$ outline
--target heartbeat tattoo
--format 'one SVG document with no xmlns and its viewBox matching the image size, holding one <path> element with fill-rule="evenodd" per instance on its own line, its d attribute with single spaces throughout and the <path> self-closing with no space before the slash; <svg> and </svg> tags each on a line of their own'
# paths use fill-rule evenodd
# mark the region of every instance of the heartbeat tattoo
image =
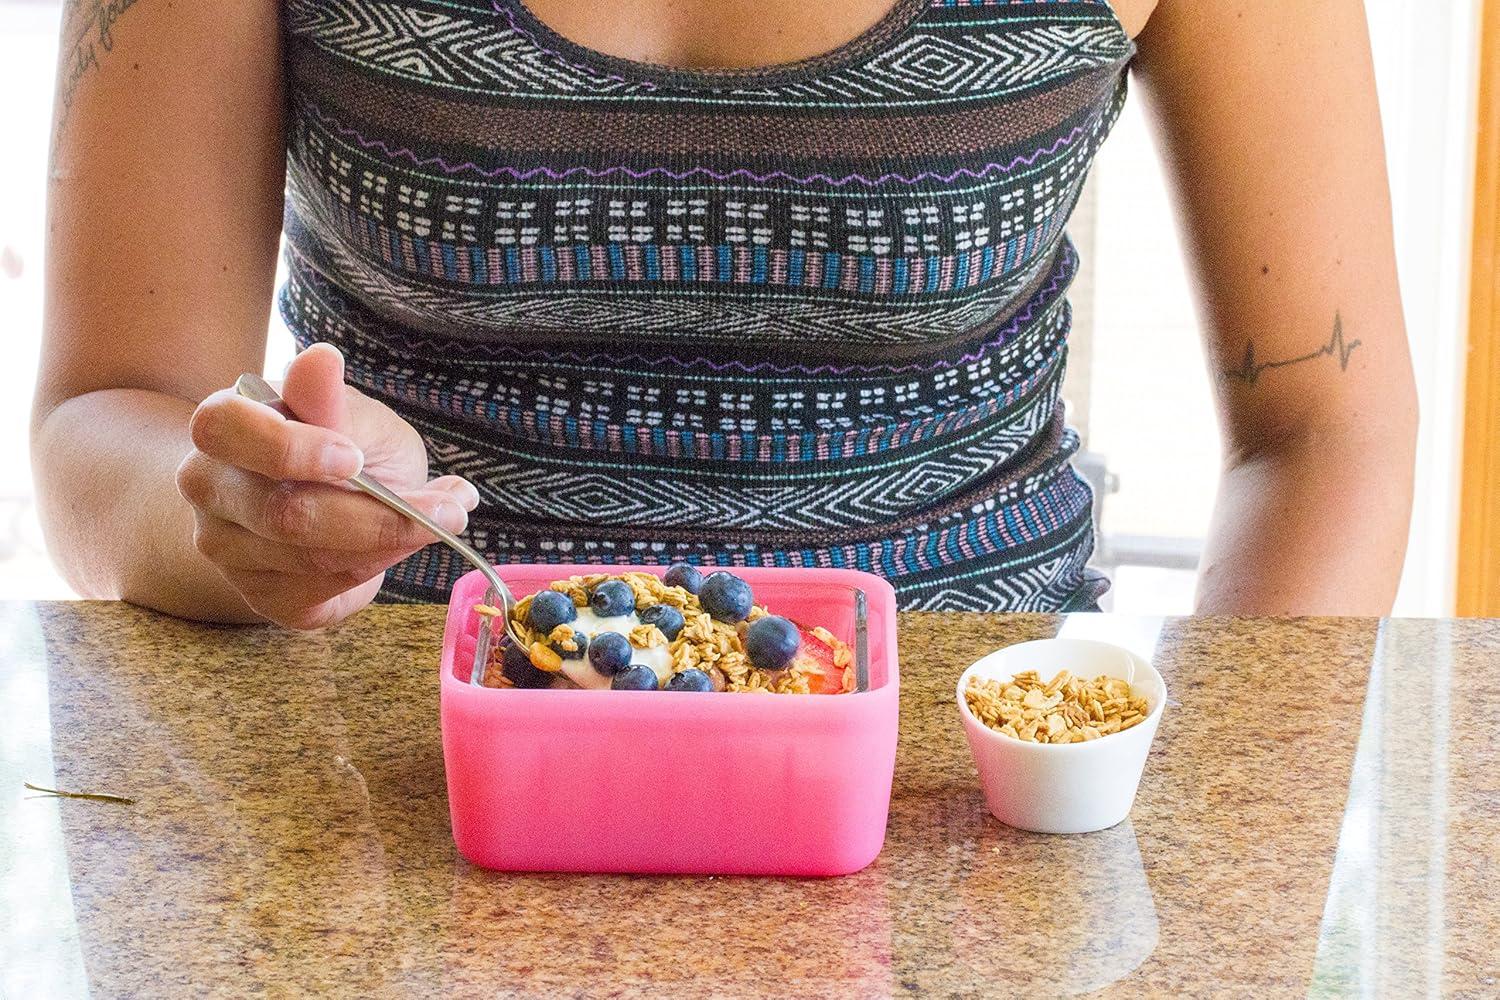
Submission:
<svg viewBox="0 0 1500 1000">
<path fill-rule="evenodd" d="M 1241 381 L 1248 385 L 1254 385 L 1265 371 L 1282 368 L 1325 357 L 1336 357 L 1341 371 L 1346 371 L 1352 352 L 1363 344 L 1361 340 L 1346 341 L 1342 326 L 1341 315 L 1336 313 L 1332 335 L 1327 343 L 1310 353 L 1289 359 L 1263 362 L 1257 360 L 1254 340 L 1248 341 L 1243 361 L 1239 367 L 1225 372 L 1226 377 Z"/>
</svg>

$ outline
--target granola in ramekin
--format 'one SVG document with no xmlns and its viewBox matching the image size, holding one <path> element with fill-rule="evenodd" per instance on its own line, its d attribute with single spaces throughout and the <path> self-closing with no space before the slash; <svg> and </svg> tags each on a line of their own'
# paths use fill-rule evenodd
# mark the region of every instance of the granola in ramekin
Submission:
<svg viewBox="0 0 1500 1000">
<path fill-rule="evenodd" d="M 1090 741 L 1128 729 L 1142 722 L 1149 715 L 1148 703 L 1123 679 L 1107 675 L 1085 680 L 1064 670 L 1045 683 L 1037 672 L 1029 669 L 1004 680 L 970 677 L 964 693 L 968 709 L 986 726 L 1006 736 L 1028 742 L 1058 744 Z"/>
</svg>

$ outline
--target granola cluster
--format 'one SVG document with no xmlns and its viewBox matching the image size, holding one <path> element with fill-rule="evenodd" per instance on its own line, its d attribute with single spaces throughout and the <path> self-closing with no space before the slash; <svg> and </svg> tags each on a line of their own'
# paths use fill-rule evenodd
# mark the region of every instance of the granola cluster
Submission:
<svg viewBox="0 0 1500 1000">
<path fill-rule="evenodd" d="M 752 605 L 745 620 L 733 625 L 714 618 L 703 609 L 698 596 L 681 587 L 667 585 L 660 577 L 643 571 L 618 574 L 590 574 L 553 581 L 549 589 L 566 595 L 578 609 L 589 607 L 591 589 L 605 580 L 619 580 L 628 584 L 634 595 L 636 612 L 657 605 L 668 605 L 682 612 L 684 623 L 675 638 L 669 640 L 654 624 L 637 624 L 626 637 L 637 650 L 666 646 L 674 674 L 693 669 L 707 673 L 717 691 L 810 694 L 810 677 L 823 674 L 826 669 L 813 658 L 799 655 L 782 670 L 759 670 L 752 665 L 745 649 L 745 633 L 751 623 L 769 614 L 765 606 Z M 562 659 L 557 650 L 576 650 L 573 626 L 561 623 L 544 636 L 528 625 L 532 596 L 518 600 L 511 615 L 516 631 L 528 646 L 531 664 L 552 674 L 561 671 Z M 832 649 L 833 667 L 841 672 L 842 689 L 854 690 L 853 650 L 820 626 L 811 633 Z M 499 670 L 486 673 L 485 684 L 492 686 L 512 686 Z M 475 611 L 493 616 L 503 612 L 481 604 Z"/>
<path fill-rule="evenodd" d="M 1063 670 L 1045 684 L 1035 670 L 1019 673 L 1005 681 L 971 677 L 964 693 L 969 710 L 984 724 L 1002 734 L 1023 741 L 1054 744 L 1085 742 L 1128 729 L 1142 722 L 1148 714 L 1148 703 L 1122 679 L 1104 674 L 1087 681 Z"/>
</svg>

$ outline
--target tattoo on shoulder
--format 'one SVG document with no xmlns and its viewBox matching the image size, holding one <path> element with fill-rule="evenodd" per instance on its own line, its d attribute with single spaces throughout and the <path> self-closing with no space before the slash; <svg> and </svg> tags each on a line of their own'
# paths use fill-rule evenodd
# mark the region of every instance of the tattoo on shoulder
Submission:
<svg viewBox="0 0 1500 1000">
<path fill-rule="evenodd" d="M 1248 341 L 1242 362 L 1237 368 L 1226 370 L 1224 374 L 1227 379 L 1236 380 L 1253 386 L 1266 371 L 1283 368 L 1328 357 L 1336 359 L 1341 370 L 1346 372 L 1351 354 L 1363 343 L 1360 339 L 1347 340 L 1344 333 L 1340 314 L 1336 313 L 1332 333 L 1327 342 L 1309 353 L 1290 358 L 1263 362 L 1257 357 L 1254 339 Z"/>
<path fill-rule="evenodd" d="M 57 131 L 60 132 L 72 107 L 79 85 L 91 74 L 99 70 L 102 60 L 114 49 L 116 25 L 127 12 L 141 0 L 67 0 L 63 15 L 63 42 L 58 96 Z"/>
</svg>

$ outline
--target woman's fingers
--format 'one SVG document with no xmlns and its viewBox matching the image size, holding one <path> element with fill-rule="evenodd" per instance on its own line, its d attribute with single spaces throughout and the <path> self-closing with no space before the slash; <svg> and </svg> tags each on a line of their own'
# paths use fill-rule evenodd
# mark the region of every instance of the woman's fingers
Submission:
<svg viewBox="0 0 1500 1000">
<path fill-rule="evenodd" d="M 179 490 L 202 513 L 239 525 L 268 540 L 300 548 L 382 553 L 415 550 L 435 540 L 429 531 L 371 498 L 346 487 L 320 483 L 277 481 L 200 454 L 185 461 L 178 475 Z M 452 532 L 460 532 L 467 526 L 467 512 L 478 498 L 472 486 L 457 477 L 444 477 L 419 490 L 404 493 L 402 497 Z"/>
<path fill-rule="evenodd" d="M 301 547 L 268 539 L 240 525 L 206 513 L 200 513 L 195 527 L 194 544 L 199 551 L 221 568 L 246 572 L 278 573 L 285 577 L 316 576 L 337 582 L 339 592 L 359 584 L 382 572 L 416 549 L 400 549 L 383 552 Z"/>
<path fill-rule="evenodd" d="M 466 512 L 471 512 L 477 508 L 480 498 L 477 488 L 461 477 L 453 475 L 447 475 L 435 478 L 426 484 L 424 491 L 442 490 L 446 492 L 459 502 Z"/>
<path fill-rule="evenodd" d="M 359 448 L 344 435 L 320 426 L 289 420 L 265 405 L 240 397 L 231 389 L 217 391 L 198 406 L 189 424 L 193 443 L 199 451 L 230 466 L 236 466 L 270 479 L 312 482 L 337 482 L 359 473 L 365 460 Z"/>
<path fill-rule="evenodd" d="M 287 405 L 300 421 L 342 432 L 349 431 L 348 395 L 344 381 L 344 359 L 342 353 L 332 344 L 316 343 L 300 352 L 292 361 L 286 371 L 280 393 Z"/>
</svg>

